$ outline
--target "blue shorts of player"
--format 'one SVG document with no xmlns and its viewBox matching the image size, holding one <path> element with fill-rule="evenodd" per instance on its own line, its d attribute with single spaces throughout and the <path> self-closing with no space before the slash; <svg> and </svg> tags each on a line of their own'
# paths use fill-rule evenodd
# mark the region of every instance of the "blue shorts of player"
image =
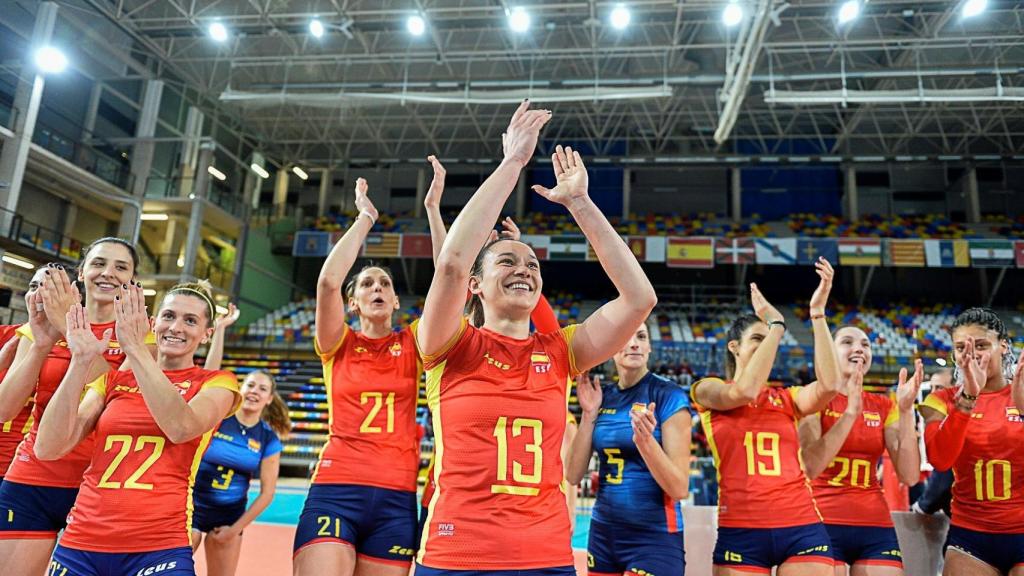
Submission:
<svg viewBox="0 0 1024 576">
<path fill-rule="evenodd" d="M 806 562 L 833 565 L 829 535 L 822 523 L 815 523 L 795 527 L 756 529 L 718 527 L 718 537 L 713 556 L 713 565 L 733 568 L 750 572 L 769 574 L 772 567 L 785 563 Z"/>
<path fill-rule="evenodd" d="M 986 533 L 955 526 L 950 526 L 947 536 L 946 544 L 947 550 L 954 549 L 989 565 L 1006 575 L 1013 567 L 1024 566 L 1024 534 L 1008 534 Z"/>
<path fill-rule="evenodd" d="M 415 537 L 417 522 L 416 493 L 365 486 L 336 484 L 322 484 L 311 487 L 297 527 L 293 551 L 296 555 L 306 546 L 326 542 L 341 543 L 354 547 L 358 556 L 375 561 L 404 566 L 410 565 L 417 548 Z"/>
<path fill-rule="evenodd" d="M 78 488 L 62 488 L 28 485 L 5 480 L 0 486 L 0 539 L 46 539 L 55 537 L 59 531 L 65 529 L 67 516 L 73 506 L 78 493 Z"/>
<path fill-rule="evenodd" d="M 415 571 L 416 576 L 578 576 L 574 566 L 570 566 L 519 570 L 458 570 L 440 569 L 427 567 L 417 563 Z"/>
<path fill-rule="evenodd" d="M 652 576 L 677 576 L 685 573 L 684 531 L 673 533 L 648 530 L 637 530 L 627 526 L 617 526 L 593 520 L 590 527 L 588 546 L 588 574 L 594 575 L 620 576 L 624 573 L 646 574 Z"/>
<path fill-rule="evenodd" d="M 227 505 L 218 505 L 195 502 L 194 507 L 192 529 L 200 532 L 207 533 L 220 526 L 231 526 L 243 515 L 247 507 L 247 501 L 243 500 L 235 504 Z"/>
<path fill-rule="evenodd" d="M 902 556 L 895 529 L 890 527 L 870 527 L 826 524 L 826 529 L 830 537 L 832 548 L 832 554 L 837 565 L 846 564 L 851 566 L 855 564 L 887 566 L 902 568 Z"/>
<path fill-rule="evenodd" d="M 191 548 L 187 547 L 148 552 L 128 553 L 106 553 L 75 550 L 58 545 L 54 552 L 46 572 L 50 576 L 196 576 Z"/>
</svg>

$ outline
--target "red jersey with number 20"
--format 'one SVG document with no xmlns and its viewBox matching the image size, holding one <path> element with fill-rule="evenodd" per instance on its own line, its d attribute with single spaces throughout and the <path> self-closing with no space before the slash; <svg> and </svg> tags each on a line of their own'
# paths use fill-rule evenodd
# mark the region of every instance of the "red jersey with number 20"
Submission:
<svg viewBox="0 0 1024 576">
<path fill-rule="evenodd" d="M 61 539 L 61 545 L 71 549 L 111 553 L 135 553 L 191 546 L 192 488 L 197 471 L 213 430 L 186 442 L 176 444 L 170 441 L 157 424 L 131 371 L 112 371 L 88 386 L 105 398 L 105 407 L 96 425 L 94 451 L 74 506 L 68 516 L 68 526 Z M 187 403 L 205 388 L 224 388 L 234 393 L 235 401 L 228 414 L 237 410 L 241 398 L 236 377 L 228 371 L 210 371 L 197 367 L 163 372 Z"/>
<path fill-rule="evenodd" d="M 30 397 L 23 407 L 13 419 L 5 422 L 0 422 L 0 478 L 3 478 L 13 458 L 18 446 L 31 428 L 33 422 L 32 413 L 33 401 Z M 0 327 L 0 348 L 16 337 L 16 331 L 21 325 L 5 325 Z M 6 375 L 7 370 L 0 370 L 0 381 Z"/>
<path fill-rule="evenodd" d="M 429 505 L 417 561 L 427 567 L 454 570 L 524 570 L 573 565 L 570 524 L 562 484 L 564 477 L 560 451 L 566 424 L 567 378 L 577 375 L 570 349 L 576 326 L 519 340 L 467 325 L 464 319 L 459 332 L 439 354 L 423 358 L 427 374 L 427 395 L 435 431 L 434 493 Z"/>
<path fill-rule="evenodd" d="M 719 478 L 719 526 L 733 528 L 782 528 L 816 523 L 821 521 L 799 458 L 800 447 L 796 425 L 799 416 L 794 400 L 801 387 L 782 388 L 769 386 L 762 389 L 754 403 L 726 411 L 711 410 L 697 403 L 696 390 L 703 383 L 718 379 L 706 379 L 695 383 L 691 390 L 692 403 L 698 410 L 714 459 Z"/>
</svg>

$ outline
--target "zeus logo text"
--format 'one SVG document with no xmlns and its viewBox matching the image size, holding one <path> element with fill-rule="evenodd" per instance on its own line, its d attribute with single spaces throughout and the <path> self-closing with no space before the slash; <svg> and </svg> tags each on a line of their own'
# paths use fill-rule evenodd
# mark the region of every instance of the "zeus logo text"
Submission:
<svg viewBox="0 0 1024 576">
<path fill-rule="evenodd" d="M 177 564 L 176 560 L 167 563 L 163 563 L 139 570 L 134 576 L 150 576 L 164 571 L 176 569 Z"/>
</svg>

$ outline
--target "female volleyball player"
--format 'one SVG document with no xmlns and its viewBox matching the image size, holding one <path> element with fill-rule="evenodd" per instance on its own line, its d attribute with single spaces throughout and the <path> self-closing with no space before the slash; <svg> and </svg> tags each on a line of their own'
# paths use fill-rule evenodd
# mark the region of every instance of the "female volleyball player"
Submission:
<svg viewBox="0 0 1024 576">
<path fill-rule="evenodd" d="M 876 477 L 876 464 L 887 450 L 902 481 L 910 486 L 918 482 L 921 459 L 915 425 L 914 404 L 923 379 L 923 363 L 917 359 L 913 376 L 909 378 L 906 368 L 900 370 L 895 400 L 888 395 L 862 391 L 863 376 L 870 371 L 872 360 L 871 343 L 866 333 L 857 327 L 843 326 L 836 331 L 834 337 L 842 379 L 839 384 L 839 394 L 829 402 L 824 411 L 804 418 L 800 422 L 801 454 L 806 474 L 812 481 L 813 494 L 829 534 L 838 575 L 846 574 L 846 564 L 854 576 L 898 576 L 903 574 L 900 547 L 882 488 Z"/>
<path fill-rule="evenodd" d="M 692 421 L 686 396 L 678 385 L 649 371 L 648 366 L 651 344 L 647 327 L 641 324 L 624 348 L 613 356 L 618 382 L 602 388 L 598 382 L 585 377 L 577 379 L 577 393 L 582 411 L 582 422 L 567 467 L 569 484 L 578 484 L 588 469 L 592 451 L 598 451 L 601 485 L 594 507 L 588 542 L 588 574 L 596 576 L 647 574 L 685 574 L 685 559 L 682 510 L 680 500 L 687 498 L 689 491 L 689 465 Z"/>
<path fill-rule="evenodd" d="M 329 405 L 330 437 L 321 454 L 295 536 L 294 567 L 296 576 L 331 574 L 350 575 L 357 570 L 361 574 L 404 576 L 408 571 L 415 546 L 416 508 L 416 482 L 419 465 L 417 428 L 415 414 L 421 369 L 413 335 L 415 323 L 396 333 L 392 327 L 392 315 L 399 306 L 391 274 L 381 266 L 366 266 L 348 283 L 348 307 L 358 314 L 360 330 L 350 330 L 345 321 L 346 303 L 340 290 L 379 214 L 367 196 L 367 182 L 360 178 L 356 183 L 355 202 L 360 214 L 334 247 L 322 267 L 317 287 L 315 348 L 322 361 Z"/>
<path fill-rule="evenodd" d="M 37 311 L 41 304 L 45 315 L 32 315 L 29 324 L 19 329 L 20 341 L 15 361 L 0 385 L 0 421 L 9 419 L 21 409 L 29 398 L 35 397 L 33 412 L 34 424 L 21 444 L 0 488 L 0 522 L 0 557 L 11 560 L 0 564 L 0 576 L 10 574 L 41 573 L 51 553 L 57 534 L 64 526 L 92 453 L 92 437 L 88 436 L 59 460 L 45 462 L 38 459 L 34 449 L 39 421 L 51 398 L 68 369 L 72 357 L 65 338 L 67 310 L 80 301 L 79 288 L 83 289 L 85 296 L 85 314 L 98 338 L 115 324 L 115 298 L 122 286 L 132 282 L 138 262 L 137 253 L 132 245 L 118 238 L 100 238 L 85 250 L 74 285 L 62 265 L 52 265 L 44 270 L 43 282 L 34 307 Z M 109 341 L 107 350 L 96 358 L 89 375 L 95 378 L 123 364 L 125 355 L 115 336 Z"/>
<path fill-rule="evenodd" d="M 241 391 L 243 400 L 240 410 L 220 423 L 201 462 L 193 491 L 195 505 L 192 544 L 196 550 L 206 533 L 205 552 L 208 576 L 234 576 L 238 563 L 243 531 L 273 500 L 278 478 L 282 446 L 278 436 L 286 437 L 292 427 L 287 407 L 277 392 L 276 382 L 267 372 L 255 371 L 246 375 Z M 251 478 L 258 474 L 260 481 L 260 494 L 247 509 L 247 498 Z"/>
<path fill-rule="evenodd" d="M 951 325 L 957 386 L 930 393 L 920 409 L 926 424 L 925 436 L 928 459 L 937 471 L 954 470 L 951 524 L 947 537 L 943 574 L 949 576 L 1024 575 L 1024 425 L 1013 397 L 1024 390 L 1024 359 L 1014 367 L 1014 357 L 1005 325 L 995 313 L 985 308 L 971 308 L 960 314 Z"/>
<path fill-rule="evenodd" d="M 751 301 L 756 314 L 740 316 L 729 329 L 725 360 L 727 381 L 709 377 L 694 384 L 690 392 L 700 416 L 719 473 L 719 527 L 713 562 L 716 576 L 738 576 L 752 572 L 768 574 L 775 565 L 780 576 L 825 576 L 834 573 L 829 537 L 816 508 L 799 459 L 800 448 L 796 423 L 799 418 L 821 411 L 835 395 L 840 377 L 835 350 L 824 313 L 834 274 L 831 265 L 822 258 L 814 265 L 821 280 L 809 303 L 814 339 L 814 367 L 817 378 L 812 384 L 785 389 L 768 385 L 768 378 L 786 326 L 782 314 L 767 301 L 756 285 L 751 283 Z"/>
<path fill-rule="evenodd" d="M 504 160 L 465 206 L 453 224 L 441 250 L 417 335 L 427 373 L 427 394 L 435 430 L 435 488 L 417 559 L 419 576 L 476 574 L 575 575 L 570 540 L 570 524 L 562 490 L 564 471 L 559 455 L 566 423 L 566 379 L 614 354 L 650 313 L 657 299 L 636 259 L 587 194 L 587 172 L 577 152 L 559 147 L 552 159 L 558 184 L 552 191 L 536 185 L 533 189 L 549 200 L 567 207 L 588 239 L 620 295 L 579 324 L 546 334 L 531 334 L 529 318 L 543 287 L 538 260 L 529 245 L 504 239 L 485 245 L 490 229 L 536 147 L 539 131 L 551 116 L 548 111 L 530 111 L 526 101 L 517 110 L 503 138 Z M 462 312 L 467 285 L 483 309 L 482 328 L 469 325 Z"/>
<path fill-rule="evenodd" d="M 106 576 L 162 573 L 171 576 L 194 575 L 191 545 L 191 490 L 200 458 L 216 425 L 240 403 L 237 380 L 230 372 L 206 370 L 195 365 L 194 352 L 213 332 L 214 305 L 206 287 L 200 284 L 178 284 L 167 292 L 153 320 L 148 317 L 141 285 L 133 283 L 120 287 L 115 305 L 116 325 L 97 338 L 81 305 L 74 305 L 67 315 L 67 339 L 72 355 L 68 370 L 42 417 L 35 447 L 36 455 L 43 460 L 59 459 L 95 431 L 94 449 L 66 528 L 50 562 L 49 574 L 69 576 Z M 115 331 L 129 370 L 111 370 L 91 383 L 88 378 L 95 360 L 104 354 Z M 158 355 L 154 360 L 146 344 L 151 328 L 156 337 Z"/>
</svg>

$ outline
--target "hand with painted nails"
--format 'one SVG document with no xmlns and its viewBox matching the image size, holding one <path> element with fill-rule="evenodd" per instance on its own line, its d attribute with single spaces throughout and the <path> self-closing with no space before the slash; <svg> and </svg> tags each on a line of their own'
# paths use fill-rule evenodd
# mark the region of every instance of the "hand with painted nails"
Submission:
<svg viewBox="0 0 1024 576">
<path fill-rule="evenodd" d="M 502 148 L 505 159 L 524 167 L 531 160 L 537 145 L 540 129 L 551 119 L 551 112 L 547 110 L 529 110 L 529 100 L 522 102 L 513 115 L 508 127 L 502 136 Z"/>
<path fill-rule="evenodd" d="M 991 351 L 976 352 L 974 337 L 968 337 L 962 349 L 957 356 L 957 366 L 963 378 L 963 393 L 975 397 L 979 395 L 987 382 L 987 372 L 989 360 L 991 355 Z"/>
<path fill-rule="evenodd" d="M 26 306 L 29 316 L 28 323 L 33 335 L 33 344 L 45 348 L 51 348 L 62 337 L 62 333 L 58 329 L 52 325 L 47 316 L 40 288 L 34 292 L 26 293 L 25 298 Z"/>
<path fill-rule="evenodd" d="M 39 292 L 42 296 L 43 307 L 49 321 L 62 334 L 66 333 L 66 317 L 67 313 L 73 305 L 81 303 L 81 296 L 77 287 L 77 281 L 71 281 L 63 266 L 51 264 L 47 266 Z"/>
<path fill-rule="evenodd" d="M 832 286 L 834 277 L 834 270 L 830 262 L 822 256 L 814 264 L 816 272 L 820 279 L 819 284 L 812 296 L 810 302 L 809 311 L 812 316 L 824 315 L 825 309 Z"/>
<path fill-rule="evenodd" d="M 766 323 L 777 322 L 784 322 L 784 317 L 775 307 L 768 302 L 755 283 L 751 283 L 750 286 L 752 308 L 759 319 Z"/>
<path fill-rule="evenodd" d="M 73 357 L 80 360 L 90 361 L 95 358 L 100 357 L 108 348 L 113 333 L 113 329 L 106 329 L 101 338 L 97 338 L 93 332 L 85 311 L 81 304 L 74 304 L 69 310 L 66 315 L 67 334 L 66 338 Z"/>
<path fill-rule="evenodd" d="M 914 365 L 914 372 L 912 377 L 908 378 L 908 372 L 906 368 L 901 368 L 898 379 L 898 384 L 896 394 L 896 399 L 898 408 L 902 413 L 913 409 L 921 387 L 924 375 L 923 363 L 921 359 L 916 359 Z"/>
<path fill-rule="evenodd" d="M 558 144 L 552 158 L 556 181 L 555 188 L 549 189 L 539 185 L 533 185 L 533 190 L 548 200 L 568 207 L 572 201 L 586 197 L 588 193 L 588 174 L 580 155 L 570 147 L 563 147 Z"/>
<path fill-rule="evenodd" d="M 440 205 L 445 183 L 446 170 L 436 156 L 430 154 L 426 159 L 431 163 L 433 170 L 433 178 L 424 199 L 424 206 L 429 209 L 430 208 L 440 209 Z"/>
<path fill-rule="evenodd" d="M 122 285 L 119 295 L 115 299 L 116 335 L 118 343 L 127 355 L 139 353 L 149 353 L 146 347 L 146 338 L 152 328 L 152 323 L 147 313 L 143 291 L 141 285 L 137 283 L 132 283 L 127 285 Z"/>
</svg>

